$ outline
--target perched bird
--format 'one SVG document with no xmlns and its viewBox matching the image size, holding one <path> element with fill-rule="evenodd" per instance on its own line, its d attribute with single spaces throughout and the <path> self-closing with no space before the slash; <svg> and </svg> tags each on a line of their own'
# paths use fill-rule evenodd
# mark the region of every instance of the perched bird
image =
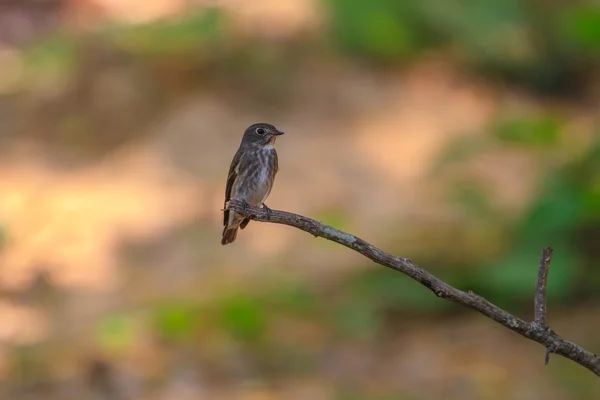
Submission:
<svg viewBox="0 0 600 400">
<path fill-rule="evenodd" d="M 278 168 L 278 158 L 274 146 L 276 138 L 284 133 L 276 129 L 272 124 L 258 123 L 247 128 L 243 136 L 241 144 L 232 161 L 227 178 L 225 196 L 224 227 L 221 244 L 225 245 L 231 243 L 236 239 L 238 228 L 244 229 L 250 220 L 245 218 L 235 211 L 227 209 L 229 200 L 233 198 L 240 200 L 246 205 L 261 205 L 269 214 L 270 210 L 264 203 L 271 191 Z"/>
</svg>

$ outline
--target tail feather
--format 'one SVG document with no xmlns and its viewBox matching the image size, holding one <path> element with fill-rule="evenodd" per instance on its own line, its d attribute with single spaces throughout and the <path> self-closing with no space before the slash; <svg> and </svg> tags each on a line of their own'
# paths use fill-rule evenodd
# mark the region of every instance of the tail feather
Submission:
<svg viewBox="0 0 600 400">
<path fill-rule="evenodd" d="M 222 235 L 221 245 L 225 245 L 234 242 L 237 236 L 238 228 L 237 226 L 233 228 L 230 228 L 226 225 Z"/>
<path fill-rule="evenodd" d="M 240 225 L 240 229 L 242 229 L 242 230 L 247 226 L 250 221 L 250 219 L 249 218 L 245 218 L 241 223 Z"/>
</svg>

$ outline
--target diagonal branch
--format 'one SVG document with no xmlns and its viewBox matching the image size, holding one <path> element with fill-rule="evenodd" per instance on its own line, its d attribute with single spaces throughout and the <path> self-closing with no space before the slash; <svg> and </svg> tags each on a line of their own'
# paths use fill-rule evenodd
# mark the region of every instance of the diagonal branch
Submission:
<svg viewBox="0 0 600 400">
<path fill-rule="evenodd" d="M 449 300 L 470 308 L 482 314 L 509 329 L 529 339 L 544 345 L 548 351 L 561 355 L 574 361 L 600 376 L 600 358 L 576 344 L 564 339 L 550 329 L 537 322 L 538 316 L 542 315 L 537 312 L 538 296 L 536 296 L 536 321 L 528 322 L 518 318 L 507 312 L 478 295 L 470 291 L 466 292 L 457 289 L 436 277 L 415 264 L 409 259 L 391 255 L 361 239 L 355 236 L 301 215 L 271 209 L 268 216 L 266 210 L 253 206 L 249 206 L 245 209 L 241 201 L 233 198 L 229 204 L 230 208 L 256 221 L 282 224 L 294 227 L 309 233 L 316 237 L 321 237 L 349 248 L 361 254 L 379 264 L 395 270 L 404 274 L 431 290 L 436 296 Z M 545 301 L 543 301 L 543 314 L 545 315 Z"/>
</svg>

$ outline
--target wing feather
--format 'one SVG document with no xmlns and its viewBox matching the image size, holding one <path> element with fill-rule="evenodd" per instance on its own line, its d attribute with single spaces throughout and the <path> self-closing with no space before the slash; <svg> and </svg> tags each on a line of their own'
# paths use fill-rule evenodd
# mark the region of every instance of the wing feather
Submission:
<svg viewBox="0 0 600 400">
<path fill-rule="evenodd" d="M 225 194 L 224 209 L 231 196 L 231 192 L 236 178 L 238 174 L 238 168 L 241 158 L 242 154 L 241 147 L 236 153 L 231 163 L 227 179 L 226 186 Z M 229 217 L 229 210 L 224 210 L 224 218 L 223 223 L 225 227 L 228 223 Z"/>
</svg>

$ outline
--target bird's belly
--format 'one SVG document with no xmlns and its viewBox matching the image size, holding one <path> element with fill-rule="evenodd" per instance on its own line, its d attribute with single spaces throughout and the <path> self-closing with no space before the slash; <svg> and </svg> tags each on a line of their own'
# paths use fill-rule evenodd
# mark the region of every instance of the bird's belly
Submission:
<svg viewBox="0 0 600 400">
<path fill-rule="evenodd" d="M 246 174 L 237 179 L 233 189 L 233 196 L 244 200 L 249 204 L 254 205 L 258 205 L 264 202 L 271 191 L 272 183 L 272 178 L 268 167 L 260 166 L 262 167 L 251 170 Z"/>
<path fill-rule="evenodd" d="M 256 184 L 255 189 L 248 194 L 248 198 L 246 200 L 249 204 L 258 205 L 264 201 L 268 195 L 270 191 L 270 182 L 267 180 L 257 180 Z"/>
</svg>

